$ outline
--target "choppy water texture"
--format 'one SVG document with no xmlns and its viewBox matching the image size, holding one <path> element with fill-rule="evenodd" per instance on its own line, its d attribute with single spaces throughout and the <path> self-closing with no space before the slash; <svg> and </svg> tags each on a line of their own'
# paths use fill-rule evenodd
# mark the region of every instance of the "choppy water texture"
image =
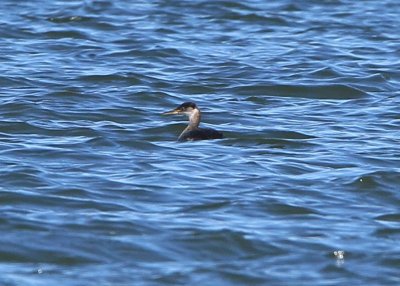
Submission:
<svg viewBox="0 0 400 286">
<path fill-rule="evenodd" d="M 349 1 L 345 0 L 319 1 L 122 1 L 24 1 L 2 0 L 0 6 L 2 16 L 0 22 L 0 81 L 1 85 L 0 128 L 0 227 L 0 285 L 400 285 L 400 92 L 400 2 L 396 0 Z M 221 140 L 175 143 L 186 118 L 160 116 L 164 112 L 187 100 L 195 101 L 203 111 L 204 125 L 223 131 L 226 138 Z"/>
</svg>

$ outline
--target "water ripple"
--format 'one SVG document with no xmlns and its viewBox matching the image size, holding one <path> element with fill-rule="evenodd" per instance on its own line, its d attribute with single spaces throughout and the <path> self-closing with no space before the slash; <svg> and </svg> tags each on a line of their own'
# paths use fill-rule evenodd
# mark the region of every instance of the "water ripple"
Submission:
<svg viewBox="0 0 400 286">
<path fill-rule="evenodd" d="M 355 284 L 398 285 L 399 247 L 394 242 L 399 238 L 399 131 L 399 45 L 397 38 L 399 3 L 392 0 L 362 2 L 342 0 L 300 3 L 289 1 L 163 1 L 19 1 L 3 0 L 0 6 L 5 12 L 0 23 L 1 48 L 0 163 L 0 200 L 2 236 L 0 240 L 0 285 L 77 285 L 107 284 L 131 285 L 133 276 L 137 285 L 157 285 L 217 284 L 222 285 L 297 285 L 299 280 L 309 284 Z M 176 139 L 187 123 L 187 118 L 160 115 L 185 101 L 195 101 L 202 111 L 202 126 L 222 130 L 226 138 L 219 140 L 177 143 Z M 333 255 L 343 250 L 344 258 Z"/>
</svg>

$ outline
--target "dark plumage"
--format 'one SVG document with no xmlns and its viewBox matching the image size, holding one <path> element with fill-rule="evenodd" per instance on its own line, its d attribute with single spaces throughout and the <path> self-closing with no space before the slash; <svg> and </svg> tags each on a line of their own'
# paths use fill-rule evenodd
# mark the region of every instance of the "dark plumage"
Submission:
<svg viewBox="0 0 400 286">
<path fill-rule="evenodd" d="M 194 140 L 201 140 L 216 139 L 220 139 L 224 138 L 222 132 L 209 128 L 199 128 L 191 130 L 185 132 L 180 135 L 179 140 L 179 141 Z"/>
</svg>

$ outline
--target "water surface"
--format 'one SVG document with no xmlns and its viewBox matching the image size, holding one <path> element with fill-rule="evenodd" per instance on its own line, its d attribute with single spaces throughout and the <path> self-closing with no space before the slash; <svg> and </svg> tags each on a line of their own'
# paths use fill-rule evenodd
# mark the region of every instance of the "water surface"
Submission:
<svg viewBox="0 0 400 286">
<path fill-rule="evenodd" d="M 108 1 L 5 1 L 0 4 L 3 17 L 0 21 L 0 81 L 1 85 L 0 126 L 0 269 L 2 285 L 307 285 L 399 285 L 400 251 L 400 143 L 400 83 L 399 2 L 394 0 L 376 1 L 257 1 Z M 196 102 L 203 112 L 203 125 L 223 131 L 226 139 L 181 143 L 175 141 L 186 123 L 184 117 L 165 117 L 160 114 L 188 100 Z M 343 259 L 333 254 L 344 250 Z"/>
</svg>

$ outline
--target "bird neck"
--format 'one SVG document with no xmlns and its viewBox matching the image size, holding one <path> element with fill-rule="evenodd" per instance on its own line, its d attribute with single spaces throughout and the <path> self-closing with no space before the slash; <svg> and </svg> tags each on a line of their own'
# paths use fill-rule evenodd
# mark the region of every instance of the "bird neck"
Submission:
<svg viewBox="0 0 400 286">
<path fill-rule="evenodd" d="M 195 108 L 189 116 L 189 124 L 187 128 L 188 129 L 190 130 L 198 128 L 200 123 L 201 117 L 201 113 L 199 109 L 197 108 Z"/>
<path fill-rule="evenodd" d="M 200 110 L 196 108 L 189 114 L 188 115 L 189 119 L 189 123 L 187 127 L 183 130 L 179 138 L 180 138 L 187 132 L 198 128 L 200 123 L 201 118 L 201 114 Z"/>
</svg>

